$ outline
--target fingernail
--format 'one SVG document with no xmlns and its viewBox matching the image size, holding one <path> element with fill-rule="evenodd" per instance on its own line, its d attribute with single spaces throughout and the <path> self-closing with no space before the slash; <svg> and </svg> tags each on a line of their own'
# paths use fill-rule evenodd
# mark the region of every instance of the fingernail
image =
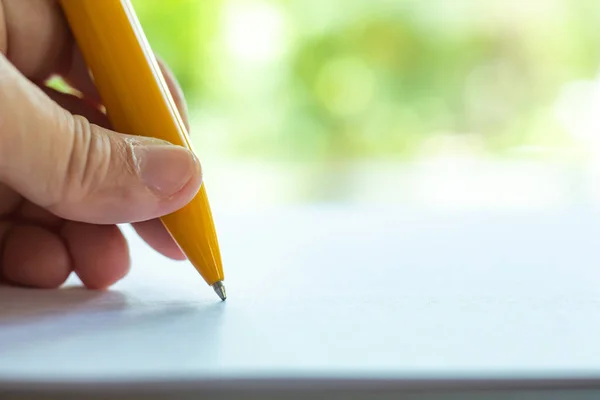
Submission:
<svg viewBox="0 0 600 400">
<path fill-rule="evenodd" d="M 179 192 L 190 180 L 198 171 L 199 167 L 198 163 L 192 152 L 180 146 L 158 144 L 156 145 L 143 145 L 134 147 L 134 153 L 140 176 L 144 184 L 153 192 L 158 196 L 167 198 L 172 196 Z"/>
</svg>

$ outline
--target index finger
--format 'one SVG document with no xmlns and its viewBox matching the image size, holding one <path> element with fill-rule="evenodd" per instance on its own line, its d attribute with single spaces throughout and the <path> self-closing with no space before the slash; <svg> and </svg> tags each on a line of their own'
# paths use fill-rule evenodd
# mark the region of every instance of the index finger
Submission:
<svg viewBox="0 0 600 400">
<path fill-rule="evenodd" d="M 100 99 L 81 54 L 71 32 L 58 0 L 0 0 L 0 52 L 6 55 L 7 59 L 24 75 L 31 80 L 38 83 L 43 82 L 53 75 L 58 75 L 64 78 L 66 82 L 82 93 L 83 97 L 92 102 L 99 103 Z M 186 126 L 189 130 L 186 105 L 183 94 L 173 74 L 162 60 L 157 59 L 168 86 Z"/>
<path fill-rule="evenodd" d="M 72 58 L 74 41 L 59 4 L 57 0 L 0 0 L 0 50 L 15 67 L 24 75 L 35 82 L 47 79 L 50 75 L 63 72 L 68 68 Z"/>
</svg>

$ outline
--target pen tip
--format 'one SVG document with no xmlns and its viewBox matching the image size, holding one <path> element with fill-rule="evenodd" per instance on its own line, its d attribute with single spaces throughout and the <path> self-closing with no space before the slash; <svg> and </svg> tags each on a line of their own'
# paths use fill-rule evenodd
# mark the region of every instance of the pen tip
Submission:
<svg viewBox="0 0 600 400">
<path fill-rule="evenodd" d="M 222 281 L 215 282 L 212 286 L 214 290 L 221 300 L 224 301 L 227 297 L 226 291 Z"/>
</svg>

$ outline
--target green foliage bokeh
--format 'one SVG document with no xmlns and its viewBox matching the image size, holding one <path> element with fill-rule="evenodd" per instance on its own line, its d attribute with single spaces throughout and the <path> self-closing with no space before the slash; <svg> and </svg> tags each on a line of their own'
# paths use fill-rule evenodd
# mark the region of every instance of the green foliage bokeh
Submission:
<svg viewBox="0 0 600 400">
<path fill-rule="evenodd" d="M 588 0 L 518 1 L 439 0 L 427 2 L 409 1 L 330 0 L 322 1 L 296 0 L 279 1 L 169 0 L 133 0 L 136 10 L 154 50 L 168 62 L 181 83 L 201 131 L 212 125 L 205 121 L 221 120 L 221 148 L 240 156 L 281 157 L 391 157 L 408 155 L 428 138 L 438 134 L 475 135 L 484 146 L 495 151 L 516 145 L 561 143 L 569 139 L 563 129 L 554 122 L 553 105 L 565 85 L 574 80 L 595 78 L 600 57 L 600 2 Z M 223 48 L 223 35 L 226 13 L 238 5 L 273 8 L 282 17 L 289 35 L 285 42 L 285 54 L 267 67 L 238 65 Z M 248 25 L 248 34 L 261 27 Z"/>
</svg>

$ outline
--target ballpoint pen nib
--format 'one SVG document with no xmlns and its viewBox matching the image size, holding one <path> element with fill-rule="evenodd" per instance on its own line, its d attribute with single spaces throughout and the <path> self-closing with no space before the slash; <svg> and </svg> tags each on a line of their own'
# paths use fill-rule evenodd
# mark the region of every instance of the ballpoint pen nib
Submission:
<svg viewBox="0 0 600 400">
<path fill-rule="evenodd" d="M 224 301 L 227 297 L 225 287 L 222 281 L 215 282 L 212 286 L 214 290 L 222 301 Z"/>
</svg>

